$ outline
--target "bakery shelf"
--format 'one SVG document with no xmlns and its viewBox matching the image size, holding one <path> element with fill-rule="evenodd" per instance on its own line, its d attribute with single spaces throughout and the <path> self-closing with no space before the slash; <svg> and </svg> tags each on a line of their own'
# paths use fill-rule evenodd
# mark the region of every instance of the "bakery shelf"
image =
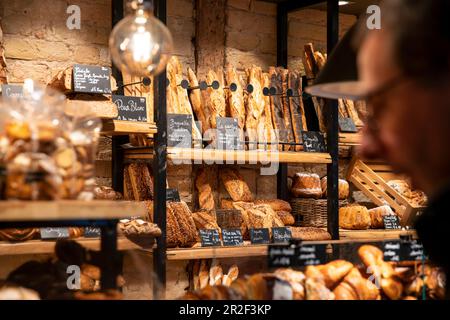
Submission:
<svg viewBox="0 0 450 320">
<path fill-rule="evenodd" d="M 202 149 L 188 148 L 168 148 L 167 153 L 168 160 L 177 161 L 188 161 L 190 160 L 201 163 L 230 164 L 236 163 L 243 164 L 267 164 L 275 162 L 286 163 L 305 163 L 326 164 L 331 163 L 331 156 L 327 153 L 298 152 L 280 151 L 269 152 L 261 150 L 252 150 L 250 151 L 236 150 Z M 153 151 L 149 148 L 126 149 L 125 159 L 151 159 L 153 156 Z"/>
<path fill-rule="evenodd" d="M 361 134 L 359 133 L 339 133 L 339 145 L 344 146 L 356 146 L 361 144 Z"/>
<path fill-rule="evenodd" d="M 86 220 L 101 220 L 129 218 L 131 216 L 137 216 L 144 217 L 147 213 L 146 207 L 142 202 L 120 201 L 97 200 L 91 201 L 69 200 L 62 200 L 60 201 L 0 201 L 0 222 L 43 221 Z"/>
<path fill-rule="evenodd" d="M 101 133 L 105 135 L 113 135 L 136 134 L 154 134 L 158 131 L 155 123 L 143 122 L 132 121 L 112 120 L 102 120 L 102 129 Z"/>
<path fill-rule="evenodd" d="M 12 242 L 0 241 L 0 256 L 11 255 L 41 254 L 50 254 L 54 253 L 54 249 L 56 241 L 52 240 L 47 241 L 45 240 L 28 240 L 30 241 L 18 242 Z M 100 250 L 100 239 L 94 238 L 83 238 L 76 238 L 72 239 L 80 244 L 87 249 L 96 250 L 96 251 Z M 119 251 L 131 250 L 139 250 L 143 248 L 124 237 L 118 237 L 117 242 L 117 246 Z"/>
<path fill-rule="evenodd" d="M 379 240 L 377 241 L 392 240 L 398 240 L 401 235 L 412 235 L 415 239 L 417 236 L 415 230 L 409 229 L 411 230 L 387 230 L 383 229 L 379 230 L 348 230 L 340 229 L 339 234 L 341 240 L 347 240 L 374 241 Z"/>
</svg>

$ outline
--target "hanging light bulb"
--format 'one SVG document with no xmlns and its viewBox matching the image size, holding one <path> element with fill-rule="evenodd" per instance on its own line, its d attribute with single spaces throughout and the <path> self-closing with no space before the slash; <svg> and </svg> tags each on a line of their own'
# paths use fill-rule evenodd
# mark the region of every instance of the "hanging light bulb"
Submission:
<svg viewBox="0 0 450 320">
<path fill-rule="evenodd" d="M 115 65 L 121 70 L 136 76 L 146 76 L 159 74 L 165 67 L 171 55 L 173 47 L 173 42 L 172 37 L 168 29 L 161 21 L 154 17 L 149 5 L 142 0 L 136 0 L 131 3 L 134 13 L 125 17 L 114 27 L 110 35 L 109 44 L 112 59 Z"/>
</svg>

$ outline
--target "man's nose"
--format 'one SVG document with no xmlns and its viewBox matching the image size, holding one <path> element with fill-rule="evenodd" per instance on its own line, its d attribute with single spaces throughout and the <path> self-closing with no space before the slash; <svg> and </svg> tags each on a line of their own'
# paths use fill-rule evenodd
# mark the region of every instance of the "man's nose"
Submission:
<svg viewBox="0 0 450 320">
<path fill-rule="evenodd" d="M 383 149 L 382 144 L 377 135 L 366 126 L 364 126 L 361 132 L 362 133 L 361 144 L 359 148 L 357 148 L 357 155 L 362 158 L 367 159 L 383 159 Z"/>
</svg>

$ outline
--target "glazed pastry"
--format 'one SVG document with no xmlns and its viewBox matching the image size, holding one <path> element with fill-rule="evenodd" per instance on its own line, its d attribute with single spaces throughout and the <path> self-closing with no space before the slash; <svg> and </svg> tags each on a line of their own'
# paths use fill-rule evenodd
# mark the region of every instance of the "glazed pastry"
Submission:
<svg viewBox="0 0 450 320">
<path fill-rule="evenodd" d="M 293 179 L 292 187 L 291 192 L 295 197 L 308 198 L 320 198 L 322 194 L 322 190 L 319 176 L 317 174 L 301 173 L 296 173 Z"/>
<path fill-rule="evenodd" d="M 325 284 L 327 288 L 332 288 L 336 286 L 353 268 L 353 264 L 349 262 L 342 260 L 336 260 L 324 265 L 314 266 L 308 266 L 305 271 L 306 277 L 311 278 L 315 278 L 321 280 Z"/>
<path fill-rule="evenodd" d="M 336 297 L 336 300 L 379 300 L 380 296 L 379 291 L 375 284 L 368 280 L 362 277 L 360 273 L 357 268 L 353 268 L 347 275 L 344 279 L 333 291 Z"/>
<path fill-rule="evenodd" d="M 348 198 L 349 196 L 349 184 L 346 180 L 342 179 L 338 179 L 338 190 L 339 200 L 344 200 Z M 327 196 L 327 178 L 326 176 L 321 179 L 321 186 L 323 194 L 323 198 Z"/>
<path fill-rule="evenodd" d="M 335 300 L 335 295 L 332 291 L 328 289 L 322 281 L 315 278 L 307 278 L 305 282 L 306 296 L 306 300 Z"/>
<path fill-rule="evenodd" d="M 339 208 L 339 224 L 340 228 L 346 229 L 357 230 L 362 230 L 370 228 L 371 222 L 370 215 L 366 207 L 355 205 L 350 206 Z"/>
</svg>

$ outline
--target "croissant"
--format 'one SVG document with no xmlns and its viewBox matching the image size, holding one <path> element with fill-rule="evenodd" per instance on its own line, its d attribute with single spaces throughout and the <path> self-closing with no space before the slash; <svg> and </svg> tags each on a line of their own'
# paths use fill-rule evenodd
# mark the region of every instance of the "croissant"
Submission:
<svg viewBox="0 0 450 320">
<path fill-rule="evenodd" d="M 307 277 L 319 279 L 323 281 L 325 285 L 329 288 L 333 288 L 339 282 L 352 270 L 353 264 L 347 261 L 343 260 L 336 260 L 324 265 L 314 266 L 307 266 L 305 273 Z"/>
<path fill-rule="evenodd" d="M 389 279 L 381 279 L 381 287 L 383 291 L 388 298 L 392 300 L 397 300 L 401 298 L 403 291 L 403 284 L 399 281 L 396 280 L 392 278 L 387 278 Z"/>
<path fill-rule="evenodd" d="M 361 274 L 357 268 L 353 268 L 347 275 L 341 283 L 337 286 L 333 292 L 336 296 L 336 300 L 378 300 L 381 298 L 377 286 L 367 279 L 363 278 Z"/>
</svg>

